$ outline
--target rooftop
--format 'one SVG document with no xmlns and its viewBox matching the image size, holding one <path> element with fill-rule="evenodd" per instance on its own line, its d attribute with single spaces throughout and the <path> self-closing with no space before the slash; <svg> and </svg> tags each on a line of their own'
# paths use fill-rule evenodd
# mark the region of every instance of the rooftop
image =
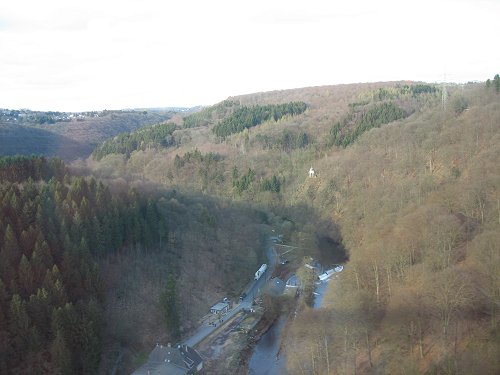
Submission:
<svg viewBox="0 0 500 375">
<path fill-rule="evenodd" d="M 220 302 L 211 307 L 211 310 L 215 310 L 220 311 L 224 309 L 229 307 L 228 303 L 222 302 Z"/>
<path fill-rule="evenodd" d="M 159 345 L 157 344 L 156 346 L 150 354 L 146 363 L 138 369 L 133 372 L 132 375 L 180 375 L 191 374 L 196 367 L 203 361 L 197 352 L 189 346 L 185 345 L 175 347 Z"/>
</svg>

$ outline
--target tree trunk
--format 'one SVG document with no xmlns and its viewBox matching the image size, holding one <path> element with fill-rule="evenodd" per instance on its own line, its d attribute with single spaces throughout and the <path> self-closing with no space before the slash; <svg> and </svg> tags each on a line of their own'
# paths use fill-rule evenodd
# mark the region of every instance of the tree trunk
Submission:
<svg viewBox="0 0 500 375">
<path fill-rule="evenodd" d="M 451 317 L 449 312 L 447 311 L 446 310 L 443 314 L 443 335 L 445 339 L 446 339 L 448 332 L 448 328 L 450 320 Z"/>
<path fill-rule="evenodd" d="M 314 353 L 312 345 L 310 349 L 311 353 L 312 369 L 312 374 L 314 375 L 316 373 L 315 368 Z"/>
<path fill-rule="evenodd" d="M 328 347 L 328 343 L 326 335 L 324 337 L 325 350 L 326 354 L 327 371 L 327 375 L 330 375 L 330 365 L 329 358 Z"/>
<path fill-rule="evenodd" d="M 387 280 L 388 290 L 389 298 L 393 297 L 392 296 L 391 285 L 391 271 L 389 267 L 386 268 L 387 276 Z"/>
<path fill-rule="evenodd" d="M 379 279 L 378 266 L 376 262 L 372 264 L 372 267 L 374 272 L 376 291 L 376 299 L 378 305 L 380 302 L 380 286 Z"/>
<path fill-rule="evenodd" d="M 496 202 L 497 200 L 497 207 L 498 219 L 498 223 L 500 226 L 500 198 L 497 196 Z"/>
<path fill-rule="evenodd" d="M 347 369 L 348 352 L 347 348 L 348 344 L 347 335 L 347 328 L 344 328 L 344 363 L 344 368 Z"/>
<path fill-rule="evenodd" d="M 455 365 L 454 371 L 457 371 L 458 367 L 457 355 L 458 349 L 458 320 L 457 320 L 455 325 L 454 350 L 454 367 Z"/>
<path fill-rule="evenodd" d="M 408 331 L 409 345 L 410 355 L 413 356 L 413 342 L 414 324 L 412 320 L 410 323 L 409 333 Z"/>
<path fill-rule="evenodd" d="M 355 343 L 354 345 L 354 349 L 353 364 L 354 368 L 353 369 L 353 374 L 356 375 L 357 373 L 356 358 L 357 360 L 357 347 Z"/>
<path fill-rule="evenodd" d="M 419 351 L 420 357 L 422 360 L 424 356 L 423 351 L 423 335 L 421 322 L 420 317 L 417 322 L 418 324 L 418 331 L 419 347 Z"/>
<path fill-rule="evenodd" d="M 365 328 L 365 333 L 367 348 L 368 355 L 370 367 L 371 369 L 373 366 L 371 352 L 371 348 L 370 343 L 368 330 L 369 329 Z"/>
<path fill-rule="evenodd" d="M 359 291 L 360 289 L 360 285 L 358 272 L 356 268 L 354 266 L 354 269 L 353 269 L 356 279 L 357 290 Z"/>
</svg>

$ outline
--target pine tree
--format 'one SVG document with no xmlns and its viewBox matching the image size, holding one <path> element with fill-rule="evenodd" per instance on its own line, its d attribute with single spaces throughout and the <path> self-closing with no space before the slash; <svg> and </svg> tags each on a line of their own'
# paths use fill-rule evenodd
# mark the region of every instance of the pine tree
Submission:
<svg viewBox="0 0 500 375">
<path fill-rule="evenodd" d="M 79 324 L 79 345 L 82 351 L 81 355 L 82 371 L 83 374 L 94 374 L 96 371 L 100 361 L 101 343 L 100 327 L 101 325 L 102 313 L 100 308 L 95 300 L 90 300 L 88 304 L 82 306 L 81 317 Z"/>
<path fill-rule="evenodd" d="M 49 298 L 47 290 L 43 288 L 39 288 L 36 294 L 31 295 L 28 302 L 28 310 L 31 317 L 34 325 L 38 330 L 42 337 L 42 340 L 45 342 L 49 335 L 51 319 L 50 314 L 51 307 L 49 304 Z"/>
<path fill-rule="evenodd" d="M 179 328 L 179 323 L 180 319 L 177 304 L 176 285 L 175 278 L 170 274 L 167 280 L 166 287 L 160 297 L 160 304 L 163 310 L 165 318 L 166 325 L 173 338 L 178 338 L 180 333 Z"/>
<path fill-rule="evenodd" d="M 57 330 L 55 338 L 50 347 L 51 361 L 53 365 L 54 371 L 53 373 L 59 375 L 68 375 L 73 374 L 71 354 L 70 350 L 68 348 L 61 330 Z"/>
<path fill-rule="evenodd" d="M 91 229 L 92 236 L 90 236 L 90 249 L 95 256 L 96 254 L 99 259 L 104 254 L 105 248 L 103 229 L 101 224 L 98 218 L 95 215 L 92 220 L 92 231 Z"/>
<path fill-rule="evenodd" d="M 158 217 L 156 209 L 151 199 L 148 199 L 146 210 L 146 246 L 151 247 L 156 242 L 158 231 Z"/>
<path fill-rule="evenodd" d="M 26 254 L 26 255 L 30 255 L 33 249 L 35 241 L 36 241 L 36 232 L 35 227 L 31 226 L 27 229 L 22 231 L 21 236 L 19 243 L 20 247 L 20 252 Z"/>
<path fill-rule="evenodd" d="M 14 338 L 13 342 L 15 346 L 17 354 L 20 356 L 27 350 L 30 340 L 30 319 L 26 308 L 26 304 L 18 294 L 14 294 L 11 300 L 10 305 L 10 325 L 9 329 Z"/>
<path fill-rule="evenodd" d="M 13 280 L 15 272 L 13 268 L 17 265 L 17 260 L 20 254 L 20 251 L 17 239 L 12 228 L 10 224 L 8 224 L 5 233 L 4 238 L 3 245 L 0 251 L 0 276 L 5 280 Z"/>
<path fill-rule="evenodd" d="M 18 268 L 19 286 L 22 293 L 25 298 L 32 294 L 34 286 L 34 274 L 30 263 L 24 254 L 23 254 Z"/>
<path fill-rule="evenodd" d="M 39 257 L 41 262 L 46 268 L 50 268 L 54 265 L 54 261 L 48 244 L 46 240 L 42 240 L 43 236 L 40 237 L 40 235 L 35 244 L 35 251 L 37 251 Z"/>
<path fill-rule="evenodd" d="M 8 309 L 8 300 L 9 296 L 5 285 L 1 278 L 0 279 L 0 330 L 6 328 L 7 318 L 6 314 Z"/>
<path fill-rule="evenodd" d="M 10 336 L 6 330 L 0 327 L 0 374 L 8 374 L 10 366 L 9 363 L 12 359 L 13 355 L 12 354 L 11 340 Z"/>
</svg>

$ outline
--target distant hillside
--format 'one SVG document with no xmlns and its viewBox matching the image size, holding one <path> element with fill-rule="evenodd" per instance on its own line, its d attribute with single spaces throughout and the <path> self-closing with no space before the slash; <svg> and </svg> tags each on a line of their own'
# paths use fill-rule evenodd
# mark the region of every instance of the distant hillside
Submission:
<svg viewBox="0 0 500 375">
<path fill-rule="evenodd" d="M 102 116 L 96 117 L 89 117 L 82 120 L 72 121 L 68 123 L 58 123 L 48 127 L 48 129 L 59 134 L 64 135 L 84 143 L 94 145 L 106 139 L 121 133 L 135 130 L 147 125 L 151 125 L 162 122 L 170 118 L 175 113 L 171 112 L 147 111 L 140 112 L 130 111 L 104 111 Z"/>
<path fill-rule="evenodd" d="M 168 121 L 167 123 L 147 126 L 130 133 L 122 133 L 111 139 L 106 140 L 95 149 L 93 153 L 93 157 L 98 160 L 102 159 L 106 155 L 114 153 L 124 154 L 129 158 L 132 151 L 163 147 L 167 147 L 175 145 L 175 140 L 172 135 L 178 126 L 174 123 Z"/>
<path fill-rule="evenodd" d="M 76 113 L 48 112 L 37 112 L 26 110 L 0 110 L 0 129 L 4 129 L 4 135 L 0 141 L 0 155 L 9 155 L 12 151 L 3 151 L 10 150 L 47 155 L 56 155 L 68 160 L 89 156 L 93 148 L 99 143 L 120 133 L 132 131 L 145 126 L 162 122 L 172 117 L 175 112 L 158 110 L 152 111 L 107 111 Z M 27 144 L 31 147 L 27 150 L 23 144 Z M 26 129 L 35 129 L 30 132 Z"/>
<path fill-rule="evenodd" d="M 88 155 L 92 151 L 92 146 L 88 144 L 83 144 L 70 138 L 49 131 L 44 129 L 14 124 L 0 124 L 0 156 L 23 154 L 28 155 L 33 154 L 51 156 L 58 156 L 65 160 L 71 160 L 78 156 Z"/>
<path fill-rule="evenodd" d="M 201 127 L 206 127 L 215 124 L 210 130 L 221 140 L 233 134 L 241 133 L 245 130 L 267 122 L 277 122 L 288 116 L 294 116 L 302 114 L 307 108 L 306 102 L 293 102 L 274 105 L 264 105 L 241 106 L 236 102 L 225 101 L 217 105 L 186 116 L 182 120 L 184 130 L 179 129 L 175 123 L 171 122 L 144 127 L 138 130 L 128 133 L 122 133 L 115 137 L 104 141 L 93 150 L 93 158 L 100 161 L 104 156 L 112 154 L 122 154 L 129 158 L 134 151 L 166 148 L 174 146 L 178 146 L 182 143 L 182 136 L 194 132 L 199 132 Z M 176 130 L 181 130 L 175 134 Z"/>
</svg>

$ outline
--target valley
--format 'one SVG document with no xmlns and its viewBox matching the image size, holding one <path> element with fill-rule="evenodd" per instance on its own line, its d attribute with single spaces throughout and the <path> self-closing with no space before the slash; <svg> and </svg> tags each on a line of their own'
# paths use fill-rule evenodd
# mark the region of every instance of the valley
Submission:
<svg viewBox="0 0 500 375">
<path fill-rule="evenodd" d="M 32 154 L 50 156 L 57 156 L 66 161 L 72 161 L 79 158 L 85 158 L 89 156 L 97 144 L 107 139 L 123 132 L 136 130 L 146 125 L 152 125 L 169 119 L 182 109 L 170 109 L 151 111 L 142 110 L 94 111 L 73 113 L 67 112 L 44 112 L 25 110 L 16 110 L 0 109 L 0 145 L 1 155 L 13 155 Z"/>
<path fill-rule="evenodd" d="M 215 105 L 187 113 L 108 113 L 107 124 L 81 122 L 15 127 L 1 123 L 0 130 L 34 145 L 41 130 L 61 137 L 36 150 L 68 160 L 32 157 L 5 157 L 0 160 L 0 246 L 10 266 L 0 269 L 0 335 L 7 338 L 0 370 L 75 373 L 130 373 L 143 365 L 155 344 L 180 343 L 196 346 L 205 357 L 206 373 L 245 373 L 257 338 L 280 316 L 290 316 L 281 333 L 282 364 L 288 374 L 344 374 L 399 373 L 458 374 L 498 372 L 498 307 L 500 292 L 500 171 L 500 97 L 494 86 L 481 82 L 443 86 L 421 82 L 400 81 L 314 87 L 234 96 Z M 262 294 L 258 314 L 242 314 L 239 309 L 250 308 L 256 286 L 246 289 L 263 262 L 272 265 L 264 278 L 296 276 L 302 285 L 299 298 Z M 199 325 L 212 304 L 225 298 L 237 302 L 244 291 L 246 295 L 232 313 L 235 317 L 222 331 L 219 348 L 200 341 L 217 327 Z M 345 264 L 322 294 L 321 308 L 314 308 L 315 275 L 307 265 L 313 260 L 325 266 Z M 274 246 L 279 256 L 269 261 L 269 238 L 279 235 Z M 3 155 L 12 154 L 6 143 L 0 147 Z M 78 321 L 78 334 L 72 330 L 71 321 Z M 70 157 L 59 143 L 74 151 Z M 47 293 L 47 303 L 37 300 Z"/>
</svg>

